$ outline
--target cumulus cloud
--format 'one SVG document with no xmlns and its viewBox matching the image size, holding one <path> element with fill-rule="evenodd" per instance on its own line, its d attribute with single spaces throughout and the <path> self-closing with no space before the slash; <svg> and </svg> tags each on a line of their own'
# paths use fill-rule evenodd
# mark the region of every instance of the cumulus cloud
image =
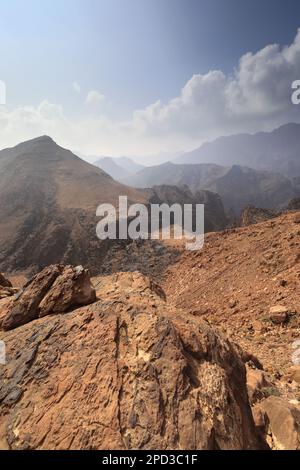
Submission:
<svg viewBox="0 0 300 470">
<path fill-rule="evenodd" d="M 95 105 L 102 104 L 105 99 L 105 96 L 96 90 L 92 90 L 88 92 L 86 99 L 86 103 L 89 104 Z"/>
<path fill-rule="evenodd" d="M 74 119 L 67 119 L 61 106 L 44 101 L 37 107 L 23 107 L 10 111 L 0 107 L 0 142 L 14 144 L 23 139 L 32 137 L 39 134 L 50 134 L 62 144 L 79 150 L 83 153 L 104 154 L 142 154 L 163 151 L 175 151 L 195 147 L 204 141 L 223 135 L 240 132 L 253 132 L 261 130 L 269 130 L 281 124 L 291 121 L 300 122 L 300 107 L 293 105 L 291 101 L 292 91 L 291 86 L 294 81 L 300 78 L 300 28 L 294 40 L 290 46 L 269 45 L 256 53 L 247 53 L 241 57 L 235 69 L 228 76 L 220 70 L 209 71 L 205 74 L 194 74 L 183 87 L 178 95 L 165 104 L 159 100 L 139 110 L 134 111 L 131 118 L 125 121 L 108 119 L 100 105 L 105 101 L 105 96 L 93 89 L 89 92 L 85 101 L 99 113 Z"/>
<path fill-rule="evenodd" d="M 81 92 L 81 88 L 80 84 L 76 81 L 74 81 L 72 85 L 74 91 L 79 94 Z"/>
<path fill-rule="evenodd" d="M 271 127 L 289 120 L 300 120 L 300 109 L 296 109 L 291 102 L 291 84 L 295 79 L 300 77 L 300 29 L 293 44 L 282 48 L 278 45 L 270 45 L 256 53 L 247 53 L 241 58 L 237 67 L 232 74 L 227 76 L 221 71 L 211 71 L 206 74 L 194 75 L 183 88 L 179 96 L 164 104 L 159 101 L 142 110 L 135 112 L 133 118 L 136 125 L 146 133 L 150 133 L 154 136 L 161 134 L 180 134 L 185 137 L 189 136 L 193 140 L 202 140 L 233 132 L 258 130 Z"/>
</svg>

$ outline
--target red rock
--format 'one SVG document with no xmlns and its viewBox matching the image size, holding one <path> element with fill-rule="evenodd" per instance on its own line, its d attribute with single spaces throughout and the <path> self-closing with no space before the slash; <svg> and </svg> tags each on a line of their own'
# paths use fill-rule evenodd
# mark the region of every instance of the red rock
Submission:
<svg viewBox="0 0 300 470">
<path fill-rule="evenodd" d="M 95 290 L 91 284 L 88 271 L 81 267 L 77 267 L 58 265 L 53 265 L 46 268 L 29 281 L 15 298 L 11 308 L 2 321 L 2 329 L 9 330 L 25 324 L 39 317 L 59 312 L 62 313 L 68 310 L 79 306 L 88 304 L 96 300 Z"/>
<path fill-rule="evenodd" d="M 2 405 L 0 412 L 0 441 L 11 449 L 257 449 L 266 446 L 257 434 L 247 396 L 245 367 L 241 358 L 232 344 L 219 336 L 205 323 L 186 312 L 169 305 L 148 279 L 137 273 L 122 274 L 104 278 L 99 290 L 102 300 L 69 313 L 47 316 L 2 335 L 10 355 L 8 366 L 0 370 L 0 398 Z"/>
<path fill-rule="evenodd" d="M 294 381 L 298 384 L 300 384 L 300 365 L 296 365 L 288 368 L 287 372 L 286 370 L 285 378 L 290 381 Z"/>
<path fill-rule="evenodd" d="M 250 368 L 252 367 L 246 366 L 247 374 L 247 386 L 249 399 L 251 404 L 252 404 L 259 399 L 263 398 L 262 388 L 272 385 L 268 381 L 265 373 L 261 370 Z"/>
<path fill-rule="evenodd" d="M 278 324 L 283 324 L 287 322 L 289 318 L 290 313 L 288 309 L 286 307 L 278 305 L 270 308 L 270 318 L 273 323 Z"/>
<path fill-rule="evenodd" d="M 267 417 L 267 425 L 265 431 L 267 440 L 271 448 L 277 450 L 300 450 L 300 410 L 285 399 L 273 396 L 272 396 L 261 402 L 260 406 Z"/>
</svg>

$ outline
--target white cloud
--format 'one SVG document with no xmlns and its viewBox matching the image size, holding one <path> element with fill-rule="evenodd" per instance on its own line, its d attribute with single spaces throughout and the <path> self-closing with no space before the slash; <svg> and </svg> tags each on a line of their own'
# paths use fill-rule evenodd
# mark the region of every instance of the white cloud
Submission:
<svg viewBox="0 0 300 470">
<path fill-rule="evenodd" d="M 92 90 L 88 92 L 86 99 L 86 103 L 89 104 L 97 105 L 98 104 L 102 104 L 105 99 L 105 96 L 99 92 L 95 90 Z"/>
<path fill-rule="evenodd" d="M 232 75 L 227 76 L 221 71 L 211 71 L 203 75 L 194 75 L 183 88 L 179 96 L 164 104 L 159 101 L 140 111 L 134 113 L 134 123 L 141 128 L 145 134 L 160 135 L 176 135 L 181 134 L 183 138 L 190 137 L 191 141 L 204 140 L 226 133 L 244 131 L 253 131 L 271 127 L 280 123 L 300 119 L 300 109 L 291 104 L 291 85 L 294 80 L 300 77 L 300 30 L 291 46 L 281 48 L 277 45 L 269 45 L 255 54 L 247 53 L 240 60 L 238 66 Z"/>
<path fill-rule="evenodd" d="M 197 146 L 206 140 L 231 133 L 267 130 L 290 121 L 300 121 L 300 107 L 291 104 L 292 82 L 300 78 L 300 29 L 294 41 L 290 46 L 269 45 L 256 53 L 248 53 L 242 56 L 235 70 L 228 76 L 218 69 L 204 74 L 195 74 L 183 87 L 178 96 L 164 104 L 159 100 L 140 110 L 135 110 L 131 118 L 126 121 L 108 119 L 101 105 L 105 102 L 105 96 L 93 89 L 87 95 L 86 102 L 91 108 L 90 117 L 83 113 L 76 120 L 67 118 L 61 106 L 44 101 L 37 107 L 21 107 L 11 111 L 4 107 L 0 107 L 0 138 L 1 146 L 12 145 L 22 140 L 41 134 L 49 134 L 61 144 L 88 154 L 148 154 L 160 151 L 174 151 Z M 92 108 L 101 110 L 101 114 L 92 114 Z"/>
<path fill-rule="evenodd" d="M 81 88 L 80 84 L 76 81 L 74 81 L 72 85 L 74 91 L 79 94 L 80 92 L 81 94 Z"/>
</svg>

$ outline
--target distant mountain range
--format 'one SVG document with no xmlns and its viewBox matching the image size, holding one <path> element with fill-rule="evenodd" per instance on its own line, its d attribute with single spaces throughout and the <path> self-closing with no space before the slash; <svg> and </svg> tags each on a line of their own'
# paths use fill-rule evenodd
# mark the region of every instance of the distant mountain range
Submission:
<svg viewBox="0 0 300 470">
<path fill-rule="evenodd" d="M 162 165 L 144 168 L 135 175 L 127 177 L 122 181 L 134 187 L 141 188 L 151 187 L 158 184 L 167 184 L 180 186 L 186 185 L 194 192 L 204 189 L 217 193 L 220 195 L 227 210 L 232 209 L 235 213 L 239 213 L 246 205 L 251 204 L 261 207 L 273 209 L 280 209 L 286 206 L 291 199 L 299 194 L 299 189 L 295 187 L 290 179 L 280 174 L 264 171 L 259 171 L 249 168 L 236 165 L 229 167 L 213 164 L 176 164 L 169 162 Z"/>
<path fill-rule="evenodd" d="M 125 178 L 131 175 L 136 173 L 144 168 L 144 166 L 135 162 L 135 161 L 128 157 L 102 157 L 96 161 L 92 164 L 100 168 L 108 174 L 117 181 Z"/>
<path fill-rule="evenodd" d="M 257 170 L 277 172 L 288 177 L 300 176 L 300 124 L 291 123 L 282 126 L 269 133 L 261 132 L 253 135 L 247 134 L 241 134 L 219 138 L 212 142 L 206 143 L 200 147 L 190 152 L 185 153 L 174 159 L 174 163 L 196 164 L 194 163 L 212 163 L 224 166 L 240 165 L 250 167 Z"/>
</svg>

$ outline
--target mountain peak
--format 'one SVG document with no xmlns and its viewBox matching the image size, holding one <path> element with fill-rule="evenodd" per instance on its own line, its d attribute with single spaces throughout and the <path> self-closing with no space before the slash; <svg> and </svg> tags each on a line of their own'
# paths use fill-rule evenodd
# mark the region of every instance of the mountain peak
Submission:
<svg viewBox="0 0 300 470">
<path fill-rule="evenodd" d="M 37 143 L 41 144 L 46 143 L 52 143 L 57 145 L 56 143 L 50 136 L 46 135 L 41 135 L 43 136 L 40 136 L 30 139 L 19 144 L 19 146 L 24 145 L 28 145 Z"/>
</svg>

